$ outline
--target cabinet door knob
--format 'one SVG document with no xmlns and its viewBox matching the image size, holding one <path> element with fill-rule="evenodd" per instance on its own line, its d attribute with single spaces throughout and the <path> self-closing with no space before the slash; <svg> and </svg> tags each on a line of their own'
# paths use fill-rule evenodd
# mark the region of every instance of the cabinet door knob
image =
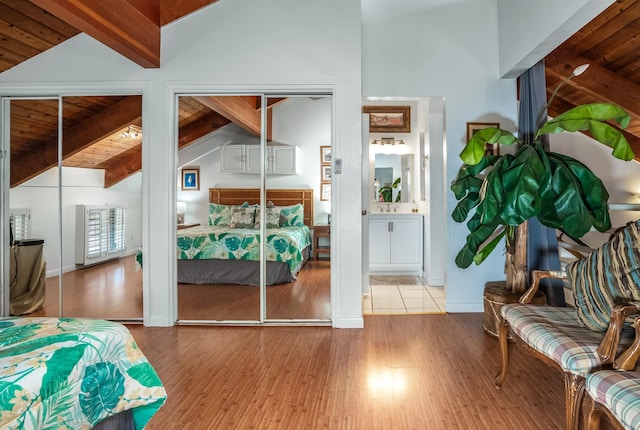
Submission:
<svg viewBox="0 0 640 430">
<path fill-rule="evenodd" d="M 361 214 L 364 216 L 367 215 L 368 211 L 367 213 L 367 210 L 362 210 Z"/>
</svg>

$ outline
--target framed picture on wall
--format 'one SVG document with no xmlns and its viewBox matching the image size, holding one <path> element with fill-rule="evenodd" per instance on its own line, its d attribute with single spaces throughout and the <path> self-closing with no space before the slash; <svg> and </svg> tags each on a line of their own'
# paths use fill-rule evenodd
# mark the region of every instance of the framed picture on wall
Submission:
<svg viewBox="0 0 640 430">
<path fill-rule="evenodd" d="M 492 127 L 496 128 L 500 127 L 499 123 L 483 122 L 467 122 L 467 140 L 465 143 L 469 141 L 476 132 L 483 129 Z M 485 145 L 485 155 L 499 155 L 499 144 L 489 144 Z"/>
<path fill-rule="evenodd" d="M 330 201 L 331 199 L 331 183 L 321 183 L 321 189 L 320 200 L 323 201 Z"/>
<path fill-rule="evenodd" d="M 182 190 L 200 190 L 199 177 L 199 168 L 182 168 Z"/>
<path fill-rule="evenodd" d="M 380 105 L 376 106 L 363 106 L 363 113 L 369 113 L 369 132 L 377 132 L 384 133 L 388 132 L 411 133 L 410 119 L 410 106 L 389 106 Z"/>
<path fill-rule="evenodd" d="M 321 151 L 321 164 L 324 165 L 330 165 L 331 163 L 331 146 L 322 146 L 320 147 Z"/>
<path fill-rule="evenodd" d="M 324 182 L 330 182 L 331 180 L 331 170 L 332 170 L 330 165 L 322 165 L 321 168 L 321 181 Z"/>
</svg>

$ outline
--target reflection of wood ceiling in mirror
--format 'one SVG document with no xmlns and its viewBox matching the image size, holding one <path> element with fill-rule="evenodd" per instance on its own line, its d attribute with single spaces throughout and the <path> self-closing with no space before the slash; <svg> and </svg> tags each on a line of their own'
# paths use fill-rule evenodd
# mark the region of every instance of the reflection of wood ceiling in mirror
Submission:
<svg viewBox="0 0 640 430">
<path fill-rule="evenodd" d="M 75 11 L 56 0 L 36 0 L 26 1 L 0 0 L 0 73 L 84 31 L 92 37 L 126 56 L 144 67 L 158 67 L 160 27 L 211 3 L 216 0 L 193 0 L 178 2 L 170 0 L 122 2 L 127 9 L 114 18 L 95 25 L 105 11 L 100 9 L 100 2 L 93 2 L 96 11 L 85 5 L 83 10 Z M 626 135 L 636 153 L 640 154 L 640 106 L 637 98 L 640 73 L 636 59 L 640 41 L 634 32 L 640 20 L 640 0 L 619 0 L 546 57 L 547 85 L 551 91 L 560 78 L 567 75 L 576 65 L 588 62 L 592 64 L 587 72 L 564 87 L 550 108 L 552 116 L 576 104 L 600 101 L 617 103 L 628 111 L 633 117 Z M 64 165 L 105 169 L 107 187 L 140 170 L 140 145 L 125 141 L 120 135 L 129 124 L 141 125 L 141 119 L 124 121 L 133 111 L 127 110 L 116 118 L 99 118 L 115 111 L 109 108 L 111 104 L 135 104 L 127 97 L 73 97 L 70 101 L 65 98 L 64 121 L 65 134 L 75 136 L 69 144 L 74 146 L 65 157 Z M 247 130 L 255 130 L 255 111 L 259 111 L 258 97 L 246 96 L 222 108 L 212 108 L 209 100 L 204 104 L 192 97 L 179 97 L 179 149 L 232 121 Z M 34 166 L 19 176 L 12 171 L 11 185 L 15 186 L 48 167 L 48 144 L 56 135 L 57 108 L 41 110 L 35 103 L 30 113 L 16 114 L 16 121 L 12 128 L 12 151 L 19 151 Z M 139 26 L 140 21 L 130 20 L 129 16 L 139 16 L 146 24 Z M 154 54 L 148 55 L 139 51 L 141 45 Z M 34 148 L 46 148 L 36 158 Z M 118 41 L 110 40 L 109 34 L 118 34 Z M 282 99 L 269 99 L 270 107 Z M 90 127 L 92 121 L 101 126 Z"/>
</svg>

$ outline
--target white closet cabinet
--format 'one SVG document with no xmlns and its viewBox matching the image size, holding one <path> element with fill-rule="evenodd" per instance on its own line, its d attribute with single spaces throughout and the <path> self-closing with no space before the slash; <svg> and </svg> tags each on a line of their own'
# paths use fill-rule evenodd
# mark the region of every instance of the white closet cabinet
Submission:
<svg viewBox="0 0 640 430">
<path fill-rule="evenodd" d="M 261 160 L 260 145 L 229 144 L 222 147 L 222 158 L 221 169 L 223 173 L 242 174 L 260 174 Z M 267 163 L 266 174 L 297 174 L 296 168 L 297 148 L 296 146 L 281 145 L 283 146 L 268 146 L 266 151 Z"/>
<path fill-rule="evenodd" d="M 385 214 L 371 214 L 369 222 L 369 270 L 374 273 L 379 272 L 392 273 L 404 273 L 422 276 L 423 262 L 423 216 L 419 214 Z"/>
</svg>

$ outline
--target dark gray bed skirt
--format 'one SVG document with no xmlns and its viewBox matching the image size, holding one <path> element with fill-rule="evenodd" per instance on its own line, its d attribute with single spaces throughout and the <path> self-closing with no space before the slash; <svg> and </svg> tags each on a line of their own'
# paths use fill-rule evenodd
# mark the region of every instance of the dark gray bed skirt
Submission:
<svg viewBox="0 0 640 430">
<path fill-rule="evenodd" d="M 132 410 L 127 410 L 123 412 L 105 419 L 97 424 L 94 428 L 94 430 L 136 430 L 133 418 Z"/>
<path fill-rule="evenodd" d="M 233 284 L 250 285 L 255 286 L 259 285 L 259 262 L 255 261 L 239 260 L 178 260 L 178 282 L 192 284 Z M 271 285 L 291 282 L 295 279 L 291 274 L 288 264 L 282 262 L 270 261 L 266 261 L 266 284 Z"/>
</svg>

